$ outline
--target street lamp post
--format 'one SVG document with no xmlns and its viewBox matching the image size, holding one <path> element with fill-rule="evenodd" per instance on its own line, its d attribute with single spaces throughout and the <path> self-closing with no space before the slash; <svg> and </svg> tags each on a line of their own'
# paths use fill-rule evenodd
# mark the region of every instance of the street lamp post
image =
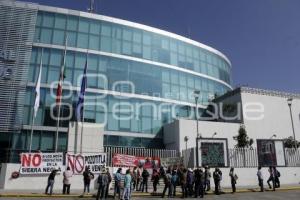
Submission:
<svg viewBox="0 0 300 200">
<path fill-rule="evenodd" d="M 295 144 L 295 149 L 297 149 L 297 143 L 295 135 L 294 125 L 293 120 L 292 109 L 291 108 L 293 99 L 292 98 L 288 98 L 287 102 L 289 107 L 291 120 L 292 128 L 293 132 L 294 144 L 295 142 L 294 146 Z"/>
<path fill-rule="evenodd" d="M 185 150 L 185 155 L 186 159 L 185 157 L 186 163 L 185 162 L 187 168 L 188 163 L 188 158 L 187 145 L 189 139 L 187 135 L 186 137 L 185 135 L 184 140 L 186 146 L 184 147 L 186 147 Z"/>
<path fill-rule="evenodd" d="M 195 90 L 194 93 L 196 107 L 195 108 L 196 124 L 197 137 L 196 138 L 196 166 L 199 167 L 199 152 L 198 139 L 202 137 L 200 135 L 199 132 L 199 124 L 198 113 L 199 115 L 198 110 L 198 102 L 200 94 L 200 91 L 199 90 Z"/>
</svg>

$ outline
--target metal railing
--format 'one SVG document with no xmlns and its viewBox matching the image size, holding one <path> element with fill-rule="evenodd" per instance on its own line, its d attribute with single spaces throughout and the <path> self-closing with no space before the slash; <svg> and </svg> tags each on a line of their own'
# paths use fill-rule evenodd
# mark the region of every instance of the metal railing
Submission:
<svg viewBox="0 0 300 200">
<path fill-rule="evenodd" d="M 257 167 L 258 165 L 258 157 L 257 150 L 255 149 L 239 148 L 236 148 L 232 149 L 228 149 L 229 162 L 230 167 L 241 168 L 248 168 Z"/>
<path fill-rule="evenodd" d="M 112 160 L 115 153 L 120 154 L 132 155 L 136 156 L 151 157 L 168 158 L 166 157 L 175 157 L 179 156 L 179 154 L 176 150 L 156 149 L 152 149 L 137 147 L 124 147 L 108 146 L 104 146 L 104 152 L 108 153 L 107 154 L 107 166 L 112 166 Z"/>
<path fill-rule="evenodd" d="M 291 167 L 300 167 L 300 149 L 288 148 L 286 149 L 285 150 L 285 154 L 286 166 Z"/>
</svg>

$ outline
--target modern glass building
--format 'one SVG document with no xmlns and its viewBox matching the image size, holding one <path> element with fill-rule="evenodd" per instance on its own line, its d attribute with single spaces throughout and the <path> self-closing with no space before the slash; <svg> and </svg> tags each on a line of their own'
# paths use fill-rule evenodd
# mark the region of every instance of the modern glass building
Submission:
<svg viewBox="0 0 300 200">
<path fill-rule="evenodd" d="M 222 95 L 231 89 L 231 64 L 225 55 L 213 48 L 179 35 L 137 23 L 105 16 L 72 10 L 19 2 L 1 1 L 0 6 L 0 49 L 2 57 L 0 61 L 1 70 L 7 72 L 4 68 L 11 65 L 17 71 L 12 73 L 8 79 L 1 75 L 0 80 L 1 89 L 13 84 L 10 91 L 0 90 L 1 97 L 8 96 L 0 99 L 2 112 L 0 116 L 2 119 L 11 117 L 9 123 L 0 122 L 2 156 L 28 149 L 34 100 L 35 83 L 37 79 L 43 48 L 40 108 L 34 125 L 33 150 L 54 151 L 55 142 L 56 120 L 51 117 L 55 100 L 56 84 L 58 80 L 63 60 L 66 36 L 67 38 L 65 76 L 63 90 L 63 98 L 62 115 L 65 119 L 60 120 L 58 147 L 60 151 L 65 151 L 67 146 L 69 122 L 75 120 L 75 108 L 80 88 L 80 79 L 87 59 L 88 84 L 84 110 L 84 121 L 94 123 L 105 123 L 104 145 L 160 148 L 164 146 L 162 138 L 163 131 L 162 126 L 177 117 L 190 118 L 195 118 L 195 102 L 194 91 L 200 91 L 199 104 L 199 114 L 204 109 L 209 100 L 217 95 Z M 16 57 L 10 60 L 6 57 L 11 54 Z M 23 57 L 19 57 L 21 51 L 25 52 Z M 17 74 L 21 79 L 16 83 Z"/>
</svg>

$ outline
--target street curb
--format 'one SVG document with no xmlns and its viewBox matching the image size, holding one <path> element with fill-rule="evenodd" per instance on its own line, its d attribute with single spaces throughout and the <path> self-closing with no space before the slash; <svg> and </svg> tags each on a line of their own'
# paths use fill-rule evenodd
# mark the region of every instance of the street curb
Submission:
<svg viewBox="0 0 300 200">
<path fill-rule="evenodd" d="M 94 195 L 85 195 L 83 196 L 78 194 L 76 195 L 66 195 L 56 194 L 52 195 L 40 194 L 22 194 L 10 193 L 4 194 L 6 193 L 1 194 L 0 192 L 0 197 L 15 197 L 34 198 L 78 198 L 92 198 L 96 196 Z M 151 193 L 134 193 L 133 192 L 132 197 L 151 197 L 155 198 L 157 197 L 161 197 L 161 195 L 154 195 Z M 251 189 L 241 189 L 235 192 L 238 193 L 244 193 L 259 192 L 259 189 L 255 188 Z M 277 188 L 275 192 L 278 191 L 283 191 L 300 190 L 300 187 L 290 187 L 288 188 Z M 223 193 L 226 194 L 231 194 L 231 190 L 227 190 Z M 273 190 L 267 189 L 266 188 L 265 192 L 273 192 Z M 209 192 L 208 195 L 212 195 L 214 194 L 213 192 Z M 179 191 L 177 196 L 180 196 L 181 192 L 180 194 Z"/>
</svg>

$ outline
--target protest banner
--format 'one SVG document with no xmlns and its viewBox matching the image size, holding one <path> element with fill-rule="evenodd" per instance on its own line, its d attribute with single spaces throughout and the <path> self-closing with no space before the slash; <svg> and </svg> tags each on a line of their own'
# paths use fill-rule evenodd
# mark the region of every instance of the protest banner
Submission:
<svg viewBox="0 0 300 200">
<path fill-rule="evenodd" d="M 161 166 L 166 167 L 173 166 L 177 165 L 176 166 L 182 165 L 180 164 L 183 164 L 183 158 L 181 157 L 168 157 L 166 158 L 160 158 L 160 160 Z"/>
<path fill-rule="evenodd" d="M 70 167 L 71 171 L 73 171 L 74 174 L 82 174 L 84 171 L 86 167 L 88 167 L 92 173 L 101 173 L 102 169 L 106 166 L 106 161 L 107 157 L 106 153 L 99 153 L 97 154 L 66 154 L 66 163 L 67 167 Z"/>
<path fill-rule="evenodd" d="M 160 160 L 159 158 L 151 157 L 143 157 L 130 155 L 120 154 L 114 154 L 113 159 L 113 164 L 114 166 L 133 167 L 137 167 L 141 166 L 147 169 L 158 168 L 160 165 Z"/>
<path fill-rule="evenodd" d="M 63 169 L 63 153 L 22 153 L 21 156 L 21 163 L 20 174 L 49 174 L 54 169 L 58 170 L 58 172 L 62 171 Z"/>
</svg>

